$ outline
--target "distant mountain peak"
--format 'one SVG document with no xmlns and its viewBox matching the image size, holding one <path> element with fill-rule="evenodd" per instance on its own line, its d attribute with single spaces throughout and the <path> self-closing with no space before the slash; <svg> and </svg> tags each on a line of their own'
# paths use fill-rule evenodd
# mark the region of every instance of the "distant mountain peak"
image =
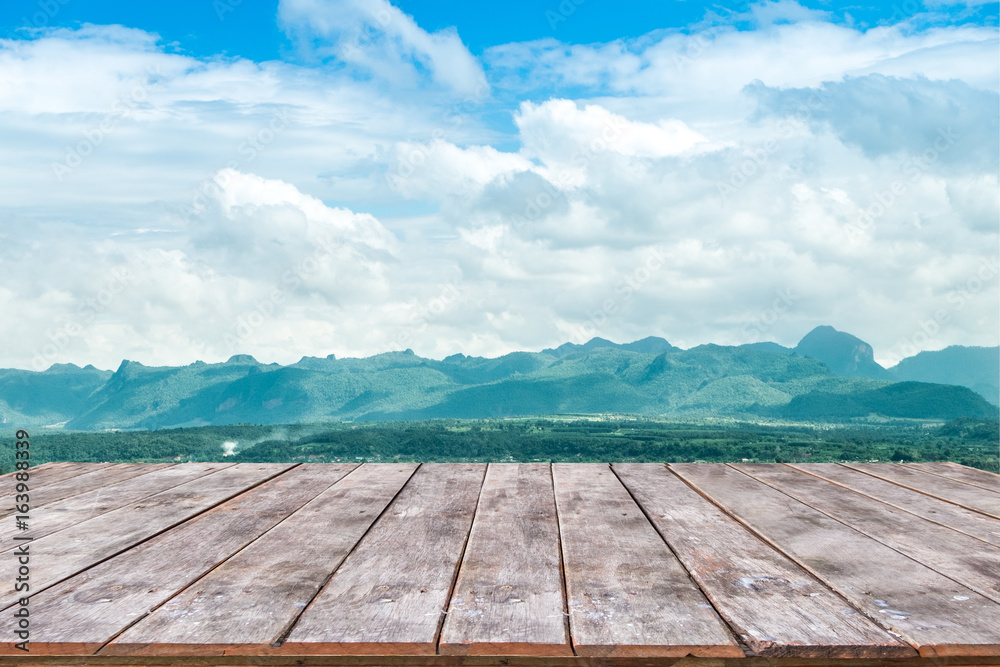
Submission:
<svg viewBox="0 0 1000 667">
<path fill-rule="evenodd" d="M 618 344 L 601 337 L 594 337 L 582 345 L 568 342 L 561 345 L 556 348 L 550 348 L 542 350 L 542 354 L 548 354 L 559 357 L 563 357 L 576 352 L 583 352 L 603 348 L 613 348 L 643 353 L 659 354 L 669 351 L 679 350 L 661 337 L 650 336 L 630 343 Z"/>
<path fill-rule="evenodd" d="M 873 349 L 871 345 L 851 334 L 839 331 L 828 324 L 816 327 L 802 338 L 794 350 L 798 354 L 815 358 L 828 366 L 835 374 L 851 377 L 866 377 L 876 379 L 891 379 L 891 374 L 874 360 Z"/>
<path fill-rule="evenodd" d="M 228 364 L 255 364 L 255 365 L 259 363 L 252 355 L 244 354 L 237 354 L 230 357 L 225 363 Z"/>
<path fill-rule="evenodd" d="M 142 371 L 145 367 L 142 363 L 126 359 L 123 360 L 118 368 L 114 373 L 115 376 L 123 377 L 127 375 L 133 375 Z"/>
<path fill-rule="evenodd" d="M 680 349 L 672 345 L 664 338 L 655 336 L 649 336 L 638 340 L 618 346 L 624 349 L 637 352 L 646 353 L 660 354 L 671 351 L 677 351 Z"/>
<path fill-rule="evenodd" d="M 71 363 L 54 363 L 44 372 L 51 373 L 65 372 L 69 371 L 69 372 L 81 370 L 80 367 L 75 364 Z"/>
</svg>

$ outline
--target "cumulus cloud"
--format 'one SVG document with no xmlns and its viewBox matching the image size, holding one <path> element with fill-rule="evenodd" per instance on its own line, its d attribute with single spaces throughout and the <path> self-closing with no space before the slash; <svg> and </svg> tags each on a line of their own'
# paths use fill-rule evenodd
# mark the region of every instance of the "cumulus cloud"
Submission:
<svg viewBox="0 0 1000 667">
<path fill-rule="evenodd" d="M 756 15 L 605 44 L 581 45 L 540 42 L 497 46 L 485 54 L 496 114 L 479 116 L 480 66 L 453 32 L 428 33 L 394 7 L 327 0 L 285 0 L 280 7 L 286 27 L 338 62 L 259 62 L 169 54 L 153 34 L 115 26 L 88 26 L 0 42 L 0 200 L 4 311 L 18 316 L 0 321 L 5 367 L 69 361 L 115 367 L 123 356 L 152 364 L 216 361 L 238 352 L 287 363 L 305 354 L 365 355 L 405 347 L 433 357 L 538 349 L 595 335 L 623 341 L 659 334 L 679 345 L 775 340 L 790 345 L 817 324 L 831 324 L 872 342 L 881 361 L 897 360 L 939 312 L 948 318 L 924 345 L 997 344 L 997 96 L 997 29 L 977 26 L 850 28 L 788 2 L 756 5 Z M 956 141 L 930 161 L 926 153 L 950 122 Z M 456 111 L 456 95 L 474 99 Z M 771 318 L 776 299 L 788 307 Z"/>
<path fill-rule="evenodd" d="M 385 0 L 280 0 L 279 16 L 289 31 L 325 41 L 319 48 L 320 54 L 331 54 L 369 72 L 374 76 L 395 84 L 415 85 L 420 82 L 420 70 L 428 71 L 433 81 L 459 94 L 486 97 L 489 91 L 481 66 L 464 45 L 455 28 L 429 33 L 418 26 L 413 18 Z"/>
<path fill-rule="evenodd" d="M 815 87 L 826 81 L 838 81 L 846 76 L 877 73 L 909 77 L 923 74 L 929 78 L 960 79 L 976 87 L 996 90 L 1000 66 L 996 63 L 997 35 L 995 28 L 967 26 L 912 31 L 904 24 L 862 30 L 818 20 L 806 20 L 742 30 L 731 22 L 688 32 L 671 32 L 595 45 L 569 45 L 552 39 L 495 46 L 483 55 L 492 73 L 505 88 L 522 93 L 555 85 L 579 87 L 591 95 L 652 97 L 676 109 L 689 109 L 715 118 L 751 81 L 758 80 L 775 87 Z"/>
<path fill-rule="evenodd" d="M 931 81 L 922 76 L 903 78 L 873 74 L 861 77 L 849 77 L 839 82 L 827 82 L 814 89 L 777 89 L 756 81 L 745 90 L 757 103 L 758 115 L 794 116 L 804 108 L 806 117 L 813 126 L 824 125 L 836 133 L 844 143 L 855 146 L 871 157 L 902 153 L 919 156 L 926 151 L 936 151 L 941 162 L 973 169 L 997 170 L 999 151 L 994 138 L 1000 134 L 1000 119 L 995 111 L 1000 105 L 1000 95 L 993 91 L 977 89 L 960 80 Z"/>
<path fill-rule="evenodd" d="M 567 163 L 580 159 L 580 153 L 611 151 L 622 155 L 642 157 L 660 157 L 681 154 L 707 141 L 705 137 L 690 128 L 681 120 L 670 118 L 662 119 L 655 123 L 634 122 L 599 105 L 586 105 L 581 109 L 573 100 L 553 99 L 540 104 L 523 101 L 515 118 L 525 154 L 549 164 Z"/>
<path fill-rule="evenodd" d="M 527 171 L 533 166 L 527 159 L 520 155 L 499 151 L 490 146 L 470 146 L 463 149 L 450 142 L 440 140 L 424 144 L 400 142 L 391 147 L 387 155 L 388 163 L 391 167 L 389 183 L 395 191 L 410 198 L 431 198 L 437 200 L 454 195 L 463 195 L 478 191 L 501 175 Z"/>
<path fill-rule="evenodd" d="M 18 256 L 7 262 L 12 270 L 26 268 L 26 274 L 11 283 L 18 294 L 31 298 L 32 308 L 22 310 L 17 325 L 45 332 L 36 338 L 12 340 L 6 351 L 22 365 L 43 366 L 68 358 L 83 359 L 104 367 L 115 366 L 122 356 L 161 363 L 190 363 L 192 354 L 217 359 L 242 351 L 256 352 L 266 358 L 293 361 L 299 345 L 287 345 L 291 336 L 311 341 L 310 346 L 333 345 L 335 340 L 357 339 L 366 323 L 358 314 L 392 299 L 393 289 L 387 274 L 400 253 L 397 239 L 371 215 L 330 207 L 286 183 L 226 169 L 212 179 L 219 185 L 205 208 L 191 219 L 187 233 L 89 239 L 80 229 L 64 231 L 60 240 L 39 238 L 17 244 Z"/>
</svg>

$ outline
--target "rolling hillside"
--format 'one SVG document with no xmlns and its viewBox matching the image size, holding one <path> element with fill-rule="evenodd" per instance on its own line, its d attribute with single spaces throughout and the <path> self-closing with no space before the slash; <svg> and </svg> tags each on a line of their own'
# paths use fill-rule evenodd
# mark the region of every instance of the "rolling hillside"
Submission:
<svg viewBox="0 0 1000 667">
<path fill-rule="evenodd" d="M 888 370 L 895 379 L 958 385 L 970 388 L 978 393 L 995 405 L 1000 405 L 1000 347 L 979 347 L 951 346 L 941 350 L 921 352 L 914 356 L 905 359 Z"/>
<path fill-rule="evenodd" d="M 69 365 L 56 366 L 42 373 L 0 370 L 0 418 L 20 426 L 61 425 L 75 430 L 142 429 L 247 423 L 270 424 L 317 422 L 501 417 L 577 413 L 626 413 L 651 415 L 768 417 L 805 420 L 847 420 L 877 416 L 952 420 L 957 417 L 996 418 L 998 409 L 967 388 L 942 383 L 892 382 L 892 374 L 874 363 L 868 344 L 828 327 L 820 327 L 792 350 L 773 344 L 736 346 L 701 345 L 684 351 L 657 337 L 622 345 L 598 338 L 583 345 L 569 344 L 535 353 L 517 352 L 492 359 L 455 354 L 442 360 L 421 358 L 410 351 L 385 353 L 366 358 L 307 357 L 292 365 L 263 364 L 246 355 L 236 355 L 223 364 L 198 362 L 182 367 L 151 367 L 125 360 L 114 373 Z"/>
</svg>

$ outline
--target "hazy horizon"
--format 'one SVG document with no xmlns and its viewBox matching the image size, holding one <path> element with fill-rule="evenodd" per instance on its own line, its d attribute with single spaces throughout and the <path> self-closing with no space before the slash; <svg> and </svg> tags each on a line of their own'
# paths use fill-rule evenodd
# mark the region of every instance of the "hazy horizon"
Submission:
<svg viewBox="0 0 1000 667">
<path fill-rule="evenodd" d="M 109 367 L 100 367 L 91 363 L 57 362 L 42 370 L 47 370 L 62 363 L 71 364 L 80 367 L 92 366 L 98 370 L 114 372 L 126 361 L 133 362 L 152 367 L 161 366 L 165 367 L 189 365 L 200 362 L 210 364 L 224 363 L 236 356 L 251 356 L 258 362 L 265 365 L 277 364 L 283 366 L 293 365 L 306 358 L 324 358 L 333 355 L 337 360 L 350 359 L 363 359 L 382 354 L 410 352 L 419 357 L 439 361 L 456 354 L 465 354 L 461 352 L 454 352 L 440 356 L 423 355 L 408 348 L 403 350 L 386 350 L 369 355 L 357 356 L 343 355 L 332 352 L 325 354 L 297 355 L 289 353 L 287 360 L 269 359 L 261 359 L 249 353 L 237 352 L 225 358 L 194 359 L 178 364 L 149 364 L 140 359 L 123 359 Z M 496 355 L 465 355 L 471 357 L 478 356 L 483 358 L 494 359 L 515 352 L 540 353 L 558 346 L 526 350 L 516 350 Z M 616 345 L 625 345 L 649 338 L 660 338 L 673 345 L 671 341 L 661 336 L 649 336 L 631 341 L 608 341 Z M 690 347 L 673 346 L 683 351 L 706 345 L 723 345 L 710 340 Z M 888 369 L 896 365 L 880 362 L 877 349 L 873 349 L 875 362 Z M 786 345 L 772 341 L 755 341 L 747 344 L 766 342 L 775 343 L 794 350 L 798 340 Z M 922 352 L 935 352 L 946 348 L 916 350 L 913 354 L 903 358 L 908 358 Z M 966 346 L 956 343 L 955 346 L 970 348 L 989 348 L 998 346 Z M 37 370 L 33 368 L 15 368 L 15 370 Z"/>
</svg>

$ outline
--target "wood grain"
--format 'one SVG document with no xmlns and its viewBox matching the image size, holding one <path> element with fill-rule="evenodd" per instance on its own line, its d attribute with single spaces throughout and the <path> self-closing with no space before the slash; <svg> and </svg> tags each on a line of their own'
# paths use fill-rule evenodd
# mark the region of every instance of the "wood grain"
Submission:
<svg viewBox="0 0 1000 667">
<path fill-rule="evenodd" d="M 909 463 L 904 465 L 923 471 L 960 481 L 992 491 L 1000 493 L 1000 474 L 969 467 L 951 462 L 943 462 L 939 463 Z"/>
<path fill-rule="evenodd" d="M 164 463 L 154 464 L 130 463 L 121 463 L 53 483 L 36 490 L 32 495 L 32 503 L 36 511 L 40 510 L 51 504 L 68 498 L 113 485 L 121 481 L 128 480 L 175 464 Z"/>
<path fill-rule="evenodd" d="M 80 476 L 111 467 L 111 463 L 51 463 L 29 468 L 29 492 L 33 494 L 43 491 L 47 486 Z M 14 514 L 15 492 L 10 482 L 2 488 L 0 495 L 0 518 Z M 14 484 L 16 471 L 3 476 L 6 479 L 10 479 Z M 38 506 L 36 500 L 32 498 L 31 507 Z"/>
<path fill-rule="evenodd" d="M 741 522 L 850 601 L 870 618 L 889 630 L 899 634 L 925 657 L 950 656 L 992 656 L 1000 652 L 1000 605 L 932 569 L 729 466 L 714 464 L 669 464 L 671 469 Z"/>
<path fill-rule="evenodd" d="M 558 464 L 552 465 L 562 544 L 572 640 L 578 656 L 678 657 L 689 654 L 710 657 L 743 656 L 743 652 L 706 599 L 607 464 Z"/>
<path fill-rule="evenodd" d="M 277 642 L 411 476 L 418 464 L 368 464 L 354 471 L 171 600 L 116 639 L 101 653 L 113 655 L 254 654 L 265 653 Z"/>
<path fill-rule="evenodd" d="M 30 469 L 32 473 L 36 472 L 40 473 L 61 467 L 72 465 L 72 462 L 47 462 L 40 464 L 31 466 Z M 15 476 L 18 471 L 14 470 L 14 471 L 0 475 L 0 483 L 15 479 Z"/>
<path fill-rule="evenodd" d="M 135 547 L 78 574 L 32 597 L 32 651 L 37 653 L 90 655 L 140 618 L 285 519 L 354 468 L 355 464 L 303 464 L 263 483 Z M 245 486 L 248 478 L 230 478 L 231 483 Z M 10 653 L 10 644 L 3 644 L 1 650 Z M 251 572 L 262 577 L 264 572 Z"/>
<path fill-rule="evenodd" d="M 722 616 L 758 655 L 772 657 L 845 658 L 914 656 L 918 653 L 854 610 L 843 598 L 698 494 L 661 464 L 614 464 L 614 470 L 642 507 L 654 525 Z"/>
<path fill-rule="evenodd" d="M 959 481 L 946 478 L 903 465 L 883 463 L 843 463 L 842 465 L 891 482 L 933 497 L 1000 519 L 1000 495 Z"/>
<path fill-rule="evenodd" d="M 878 501 L 789 467 L 764 464 L 733 464 L 736 468 L 804 503 L 934 569 L 1000 604 L 1000 549 L 994 546 Z"/>
<path fill-rule="evenodd" d="M 339 568 L 327 585 L 305 611 L 279 651 L 292 654 L 319 654 L 431 655 L 435 653 L 440 625 L 475 511 L 486 468 L 485 464 L 423 464 L 385 512 Z"/>
<path fill-rule="evenodd" d="M 574 655 L 568 637 L 560 557 L 559 533 L 550 464 L 494 463 L 489 465 L 472 529 L 440 640 L 440 653 L 460 655 Z"/>
<path fill-rule="evenodd" d="M 944 474 L 949 465 L 876 467 L 906 482 L 892 482 L 849 467 L 775 464 L 754 469 L 774 487 L 729 465 L 598 465 L 558 465 L 551 481 L 544 465 L 426 464 L 404 484 L 385 472 L 412 465 L 309 464 L 272 467 L 229 466 L 161 491 L 141 484 L 185 469 L 175 465 L 55 501 L 31 511 L 35 526 L 54 508 L 83 520 L 89 502 L 101 513 L 30 542 L 32 653 L 14 652 L 12 608 L 0 611 L 0 665 L 302 665 L 354 667 L 661 667 L 672 664 L 759 667 L 1000 665 L 1000 604 L 955 581 L 956 577 L 990 576 L 959 560 L 970 540 L 987 554 L 1000 552 L 981 530 L 999 520 L 933 496 L 944 493 L 972 504 L 1000 494 Z M 551 573 L 564 560 L 573 607 L 562 607 L 560 580 Z M 697 635 L 714 625 L 724 640 L 707 646 Z M 295 631 L 319 634 L 319 641 L 294 642 Z M 928 566 L 916 557 L 918 547 L 941 561 Z M 79 476 L 76 464 L 53 464 L 36 471 L 65 469 Z M 551 558 L 552 521 L 562 550 Z M 0 554 L 0 570 L 17 562 L 11 552 Z M 886 633 L 903 638 L 920 656 L 886 638 Z M 0 522 L 0 552 L 10 534 Z M 691 656 L 720 651 L 732 657 Z M 555 621 L 540 610 L 557 607 Z M 568 608 L 574 615 L 567 645 Z M 948 546 L 953 533 L 964 548 Z"/>
<path fill-rule="evenodd" d="M 202 477 L 31 542 L 31 591 L 32 595 L 184 521 L 290 468 L 292 464 L 239 464 Z M 11 590 L 0 590 L 0 608 L 5 608 L 15 603 L 21 595 Z M 16 561 L 12 558 L 3 558 L 0 567 L 5 581 L 12 581 Z"/>
<path fill-rule="evenodd" d="M 9 523 L 0 524 L 0 552 L 14 549 L 17 544 L 12 538 L 17 535 L 26 535 L 37 539 L 82 522 L 205 475 L 235 465 L 230 463 L 186 463 L 166 467 L 155 465 L 150 466 L 145 474 L 131 476 L 117 483 L 110 483 L 105 487 L 100 487 L 86 493 L 81 493 L 32 511 L 29 531 L 22 533 Z"/>
<path fill-rule="evenodd" d="M 29 470 L 32 475 L 40 475 L 42 480 L 47 475 L 51 475 L 61 468 L 67 469 L 80 464 L 71 462 L 48 462 L 30 466 Z M 4 484 L 10 481 L 16 481 L 16 474 L 20 471 L 14 470 L 11 472 L 0 475 L 0 484 Z"/>
<path fill-rule="evenodd" d="M 834 463 L 818 463 L 814 464 L 786 464 L 791 467 L 819 477 L 926 519 L 986 542 L 995 546 L 1000 546 L 1000 520 L 955 505 Z"/>
</svg>

